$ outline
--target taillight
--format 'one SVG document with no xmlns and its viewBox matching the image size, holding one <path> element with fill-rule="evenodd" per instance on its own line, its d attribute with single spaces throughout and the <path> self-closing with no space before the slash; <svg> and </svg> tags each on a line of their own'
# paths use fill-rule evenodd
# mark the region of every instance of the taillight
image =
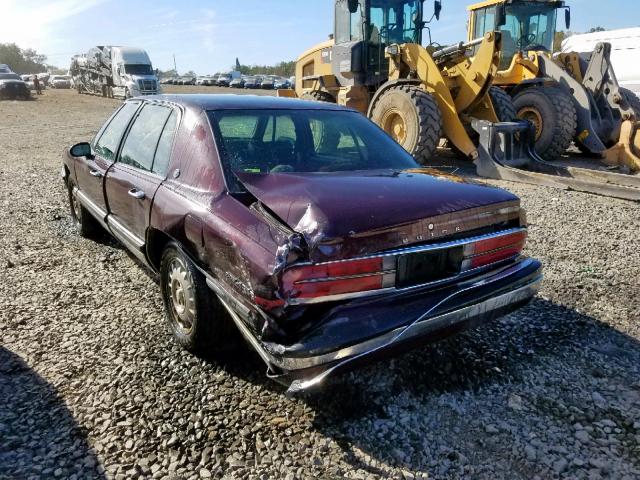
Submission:
<svg viewBox="0 0 640 480">
<path fill-rule="evenodd" d="M 395 268 L 386 257 L 359 259 L 296 267 L 287 270 L 283 276 L 283 288 L 289 298 L 313 298 L 370 291 L 395 286 Z"/>
<path fill-rule="evenodd" d="M 463 271 L 484 266 L 514 257 L 520 254 L 524 247 L 526 239 L 526 231 L 519 231 L 519 232 L 479 241 L 466 245 L 464 251 Z"/>
</svg>

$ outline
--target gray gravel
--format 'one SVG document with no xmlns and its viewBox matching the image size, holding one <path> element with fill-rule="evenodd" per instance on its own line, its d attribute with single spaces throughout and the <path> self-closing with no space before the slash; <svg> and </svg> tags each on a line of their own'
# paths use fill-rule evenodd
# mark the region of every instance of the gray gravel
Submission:
<svg viewBox="0 0 640 480">
<path fill-rule="evenodd" d="M 532 224 L 527 252 L 545 262 L 546 280 L 541 294 L 530 306 L 493 324 L 409 354 L 330 381 L 320 393 L 288 400 L 282 388 L 265 378 L 263 365 L 247 348 L 218 361 L 195 358 L 174 345 L 165 327 L 157 283 L 106 235 L 99 243 L 81 239 L 72 232 L 64 190 L 58 176 L 62 147 L 90 137 L 118 103 L 65 91 L 49 91 L 33 102 L 0 102 L 0 421 L 0 479 L 9 478 L 333 478 L 465 478 L 508 479 L 587 478 L 640 479 L 640 296 L 639 209 L 633 203 L 524 185 L 502 184 L 521 196 Z"/>
</svg>

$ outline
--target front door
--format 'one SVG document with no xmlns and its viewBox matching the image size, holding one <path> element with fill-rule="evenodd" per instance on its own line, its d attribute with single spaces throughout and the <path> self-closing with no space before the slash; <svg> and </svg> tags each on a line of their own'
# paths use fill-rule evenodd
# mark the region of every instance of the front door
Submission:
<svg viewBox="0 0 640 480">
<path fill-rule="evenodd" d="M 148 227 L 153 199 L 158 188 L 164 180 L 176 123 L 176 114 L 172 108 L 157 104 L 146 104 L 139 112 L 123 142 L 117 161 L 107 173 L 105 188 L 109 208 L 108 224 L 113 234 L 130 248 L 136 255 L 141 255 L 146 241 L 146 232 Z"/>
<path fill-rule="evenodd" d="M 108 170 L 114 162 L 121 139 L 129 123 L 139 107 L 139 103 L 127 103 L 113 116 L 107 125 L 98 135 L 92 146 L 95 158 L 86 158 L 78 159 L 76 166 L 76 179 L 81 201 L 94 215 L 104 220 L 107 213 L 107 208 L 104 193 L 104 179 Z"/>
</svg>

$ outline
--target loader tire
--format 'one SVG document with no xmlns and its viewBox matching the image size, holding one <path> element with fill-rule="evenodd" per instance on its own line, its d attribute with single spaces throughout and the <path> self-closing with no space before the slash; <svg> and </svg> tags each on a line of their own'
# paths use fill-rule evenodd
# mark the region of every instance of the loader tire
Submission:
<svg viewBox="0 0 640 480">
<path fill-rule="evenodd" d="M 575 107 L 569 94 L 559 88 L 552 87 L 539 88 L 535 87 L 526 89 L 515 96 L 513 102 L 516 109 L 518 118 L 530 121 L 536 128 L 536 138 L 535 147 L 538 154 L 545 160 L 557 160 L 570 146 L 577 131 L 577 116 Z"/>
<path fill-rule="evenodd" d="M 301 99 L 311 101 L 315 101 L 329 103 L 336 103 L 336 99 L 332 95 L 327 92 L 323 91 L 313 91 L 305 93 L 301 96 Z"/>
<path fill-rule="evenodd" d="M 503 89 L 494 86 L 490 88 L 489 93 L 495 112 L 500 122 L 510 122 L 517 119 L 517 112 L 513 100 Z"/>
<path fill-rule="evenodd" d="M 432 95 L 415 85 L 397 85 L 388 89 L 376 100 L 371 110 L 371 120 L 377 124 L 413 156 L 418 162 L 423 163 L 429 160 L 434 156 L 443 133 L 442 124 L 442 116 L 438 104 Z"/>
<path fill-rule="evenodd" d="M 636 117 L 636 121 L 640 121 L 640 98 L 632 91 L 628 89 L 624 88 L 619 88 L 620 92 L 631 108 L 634 112 Z"/>
</svg>

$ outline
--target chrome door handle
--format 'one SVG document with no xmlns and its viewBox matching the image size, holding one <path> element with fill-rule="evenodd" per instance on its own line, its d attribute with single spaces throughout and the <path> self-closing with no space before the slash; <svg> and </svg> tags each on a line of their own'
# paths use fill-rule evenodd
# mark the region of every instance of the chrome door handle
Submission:
<svg viewBox="0 0 640 480">
<path fill-rule="evenodd" d="M 90 175 L 97 178 L 101 178 L 103 175 L 100 171 L 96 170 L 90 170 Z"/>
<path fill-rule="evenodd" d="M 143 191 L 136 189 L 138 188 L 134 188 L 130 190 L 129 190 L 128 194 L 133 197 L 139 200 L 141 200 L 145 198 L 145 194 Z"/>
</svg>

